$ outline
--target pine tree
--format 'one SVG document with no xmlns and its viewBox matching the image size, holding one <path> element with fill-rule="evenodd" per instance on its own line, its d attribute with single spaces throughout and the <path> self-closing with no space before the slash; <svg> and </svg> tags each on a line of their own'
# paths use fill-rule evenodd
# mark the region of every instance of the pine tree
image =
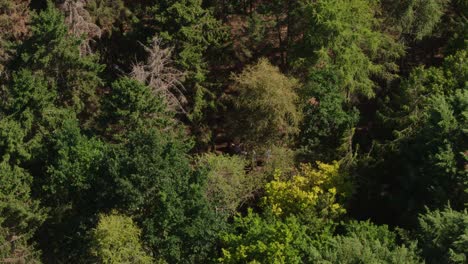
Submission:
<svg viewBox="0 0 468 264">
<path fill-rule="evenodd" d="M 381 23 L 376 14 L 378 7 L 376 2 L 361 0 L 344 1 L 320 0 L 321 1 L 305 2 L 298 11 L 304 19 L 300 24 L 305 28 L 302 39 L 296 46 L 295 64 L 306 68 L 312 74 L 317 70 L 325 69 L 337 76 L 338 84 L 347 100 L 355 99 L 359 95 L 367 97 L 374 97 L 376 85 L 374 81 L 374 76 L 385 80 L 393 78 L 398 66 L 393 61 L 402 54 L 403 49 L 391 36 L 379 30 Z"/>
<path fill-rule="evenodd" d="M 468 256 L 468 252 L 467 248 L 468 244 L 468 214 L 466 210 L 462 211 L 456 211 L 448 207 L 443 210 L 427 211 L 426 213 L 419 216 L 419 226 L 416 232 L 417 237 L 419 242 L 418 245 L 422 250 L 422 254 L 428 263 L 466 263 Z"/>
<path fill-rule="evenodd" d="M 68 28 L 64 22 L 64 16 L 49 2 L 47 9 L 34 15 L 31 20 L 31 35 L 19 49 L 18 56 L 15 63 L 15 68 L 19 70 L 24 68 L 43 75 L 51 85 L 55 85 L 59 98 L 58 102 L 60 106 L 69 107 L 76 112 L 85 115 L 83 117 L 90 116 L 96 106 L 97 100 L 96 96 L 97 88 L 102 85 L 102 81 L 98 75 L 104 69 L 103 65 L 97 64 L 97 56 L 81 56 L 80 47 L 82 40 L 68 33 Z"/>
</svg>

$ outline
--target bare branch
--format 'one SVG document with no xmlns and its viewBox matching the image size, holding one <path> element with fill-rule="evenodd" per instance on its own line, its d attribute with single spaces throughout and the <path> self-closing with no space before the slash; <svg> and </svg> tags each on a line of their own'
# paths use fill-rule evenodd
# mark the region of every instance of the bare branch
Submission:
<svg viewBox="0 0 468 264">
<path fill-rule="evenodd" d="M 132 78 L 141 82 L 149 86 L 155 94 L 162 96 L 166 101 L 170 109 L 186 113 L 183 106 L 186 104 L 187 100 L 183 92 L 185 90 L 182 83 L 186 73 L 179 70 L 173 66 L 172 54 L 173 48 L 161 48 L 161 39 L 155 37 L 150 48 L 140 43 L 148 53 L 148 58 L 145 63 L 136 63 L 133 67 L 131 74 Z"/>
<path fill-rule="evenodd" d="M 96 24 L 92 22 L 92 17 L 86 9 L 86 0 L 66 0 L 61 6 L 62 11 L 64 12 L 66 16 L 65 21 L 68 26 L 71 33 L 76 36 L 84 38 L 80 48 L 81 54 L 84 55 L 92 53 L 92 50 L 90 44 L 94 38 L 100 38 L 102 33 L 101 29 Z"/>
</svg>

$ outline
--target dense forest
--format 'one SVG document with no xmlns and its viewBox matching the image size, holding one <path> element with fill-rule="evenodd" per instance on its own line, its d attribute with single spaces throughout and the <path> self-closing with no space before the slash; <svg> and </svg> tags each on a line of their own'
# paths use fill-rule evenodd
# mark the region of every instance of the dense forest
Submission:
<svg viewBox="0 0 468 264">
<path fill-rule="evenodd" d="M 0 263 L 260 263 L 267 264 L 324 263 L 435 263 L 468 263 L 468 0 L 0 0 Z"/>
</svg>

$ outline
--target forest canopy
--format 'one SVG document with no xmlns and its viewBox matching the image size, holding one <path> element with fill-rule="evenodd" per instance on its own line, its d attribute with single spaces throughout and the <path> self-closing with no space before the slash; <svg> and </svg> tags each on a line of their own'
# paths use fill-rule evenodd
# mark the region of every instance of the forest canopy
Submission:
<svg viewBox="0 0 468 264">
<path fill-rule="evenodd" d="M 468 263 L 468 1 L 462 0 L 158 0 L 0 0 L 0 263 L 239 263 L 288 264 L 299 263 Z"/>
</svg>

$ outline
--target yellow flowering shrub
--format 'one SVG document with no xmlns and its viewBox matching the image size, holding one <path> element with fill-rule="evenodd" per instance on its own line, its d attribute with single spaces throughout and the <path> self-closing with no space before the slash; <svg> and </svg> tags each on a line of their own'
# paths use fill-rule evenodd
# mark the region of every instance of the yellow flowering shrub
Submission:
<svg viewBox="0 0 468 264">
<path fill-rule="evenodd" d="M 264 203 L 276 216 L 295 214 L 307 214 L 311 213 L 317 216 L 327 218 L 332 218 L 344 213 L 345 211 L 342 205 L 337 202 L 337 196 L 347 196 L 346 192 L 350 192 L 350 187 L 343 175 L 339 171 L 339 162 L 334 162 L 330 164 L 317 162 L 318 168 L 316 169 L 309 164 L 303 164 L 298 174 L 287 180 L 282 179 L 280 170 L 275 172 L 274 180 L 266 184 L 265 191 Z"/>
</svg>

